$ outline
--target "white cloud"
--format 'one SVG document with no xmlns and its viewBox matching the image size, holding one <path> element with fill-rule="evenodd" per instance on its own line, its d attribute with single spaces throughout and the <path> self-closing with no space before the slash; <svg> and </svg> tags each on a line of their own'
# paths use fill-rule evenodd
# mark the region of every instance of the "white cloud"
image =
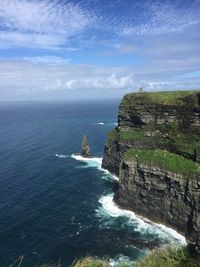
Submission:
<svg viewBox="0 0 200 267">
<path fill-rule="evenodd" d="M 24 47 L 35 48 L 54 49 L 58 49 L 60 45 L 64 45 L 66 40 L 65 40 L 64 36 L 59 35 L 41 34 L 34 34 L 15 32 L 0 32 L 0 48 L 5 48 Z"/>
<path fill-rule="evenodd" d="M 87 40 L 96 37 L 102 37 L 101 34 L 106 32 L 111 36 L 129 36 L 160 35 L 158 34 L 180 32 L 189 27 L 200 24 L 200 8 L 199 1 L 192 0 L 187 4 L 188 1 L 176 0 L 178 1 L 162 1 L 156 0 L 134 1 L 116 1 L 115 5 L 107 3 L 103 1 L 81 1 L 75 2 L 71 0 L 66 1 L 54 0 L 1 0 L 0 7 L 0 48 L 23 47 L 49 49 L 61 49 L 75 39 L 81 36 L 83 42 L 88 42 L 88 46 L 93 45 Z M 86 36 L 81 35 L 91 28 L 93 30 Z M 124 8 L 126 8 L 126 15 L 124 15 Z M 78 49 L 72 47 L 70 51 Z M 127 48 L 128 52 L 132 48 Z M 119 15 L 119 9 L 122 11 Z"/>
<path fill-rule="evenodd" d="M 64 34 L 69 36 L 81 30 L 91 22 L 90 18 L 91 14 L 84 10 L 78 5 L 71 3 L 61 4 L 61 2 L 53 0 L 54 1 L 38 1 L 34 0 L 30 1 L 24 0 L 1 0 L 0 14 L 1 18 L 1 25 L 9 30 L 16 29 L 16 31 L 20 31 L 36 33 L 41 34 L 50 33 L 54 33 L 55 31 L 59 34 Z"/>
<path fill-rule="evenodd" d="M 104 73 L 104 77 L 94 77 L 75 79 L 69 80 L 65 83 L 64 87 L 67 89 L 73 90 L 80 89 L 99 90 L 112 90 L 125 89 L 133 85 L 134 81 L 134 76 L 133 74 L 129 74 L 124 76 L 119 76 L 115 74 L 112 74 L 108 76 Z"/>
<path fill-rule="evenodd" d="M 32 92 L 32 88 L 39 92 L 43 91 L 60 90 L 81 90 L 81 89 L 94 91 L 97 90 L 105 90 L 122 89 L 133 83 L 133 74 L 125 75 L 121 69 L 112 67 L 108 68 L 99 67 L 87 65 L 76 65 L 66 62 L 63 65 L 62 59 L 52 57 L 42 58 L 27 58 L 23 60 L 0 60 L 0 77 L 1 75 L 0 92 L 6 88 L 12 88 L 13 92 L 17 91 L 23 93 L 28 91 Z M 50 64 L 45 62 L 50 60 L 57 62 L 62 61 L 58 64 Z"/>
<path fill-rule="evenodd" d="M 70 61 L 69 59 L 65 59 L 57 56 L 39 56 L 35 57 L 24 57 L 23 60 L 32 62 L 33 63 L 37 64 L 37 63 L 53 65 L 57 65 L 66 64 Z"/>
<path fill-rule="evenodd" d="M 50 1 L 40 0 L 42 1 L 34 0 L 1 0 L 0 9 L 0 22 L 1 26 L 0 39 L 1 47 L 6 45 L 9 41 L 9 46 L 25 46 L 32 47 L 51 48 L 66 44 L 67 39 L 76 35 L 88 28 L 95 20 L 95 16 L 85 8 L 72 2 L 65 3 L 65 4 L 57 0 Z"/>
<path fill-rule="evenodd" d="M 45 99 L 48 99 L 51 94 L 54 92 L 57 99 L 63 99 L 63 91 L 68 95 L 74 94 L 77 96 L 82 96 L 87 95 L 91 97 L 96 97 L 98 93 L 101 97 L 120 96 L 126 93 L 126 92 L 137 91 L 139 87 L 143 86 L 146 91 L 163 90 L 200 89 L 200 76 L 197 75 L 199 72 L 194 75 L 187 75 L 187 71 L 183 76 L 184 71 L 177 71 L 173 75 L 173 70 L 169 75 L 169 69 L 167 75 L 163 78 L 161 77 L 157 65 L 157 69 L 152 69 L 147 66 L 140 69 L 112 67 L 102 67 L 87 65 L 75 65 L 70 63 L 53 64 L 49 64 L 43 61 L 53 60 L 52 58 L 40 59 L 39 58 L 34 61 L 29 59 L 23 60 L 0 60 L 0 75 L 1 79 L 0 88 L 0 100 L 4 99 L 8 100 L 17 98 L 22 99 L 33 99 L 36 95 L 39 99 L 43 99 L 45 94 Z M 54 59 L 59 62 L 59 58 Z"/>
<path fill-rule="evenodd" d="M 123 36 L 144 35 L 154 35 L 170 33 L 183 31 L 184 29 L 195 25 L 200 24 L 200 6 L 198 1 L 191 1 L 189 5 L 185 2 L 181 1 L 161 1 L 156 0 L 152 1 L 141 1 L 140 8 L 138 8 L 138 14 L 134 4 L 132 7 L 133 16 L 129 16 L 127 23 L 122 24 L 121 29 L 121 33 Z"/>
<path fill-rule="evenodd" d="M 173 90 L 193 90 L 197 89 L 200 90 L 200 76 L 199 78 L 193 79 L 188 79 L 176 80 L 156 81 L 144 82 L 144 86 L 147 90 L 148 91 L 169 90 L 169 91 Z"/>
</svg>

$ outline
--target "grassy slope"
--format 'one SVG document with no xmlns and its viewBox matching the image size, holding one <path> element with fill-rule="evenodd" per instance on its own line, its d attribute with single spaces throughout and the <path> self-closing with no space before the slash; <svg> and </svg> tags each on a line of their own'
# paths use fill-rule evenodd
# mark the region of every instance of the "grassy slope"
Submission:
<svg viewBox="0 0 200 267">
<path fill-rule="evenodd" d="M 200 251 L 196 249 L 192 248 L 184 247 L 176 248 L 169 247 L 162 249 L 158 249 L 154 251 L 150 254 L 137 262 L 131 265 L 131 267 L 200 267 Z M 71 267 L 109 267 L 109 261 L 105 259 L 101 259 L 89 257 L 88 257 L 81 259 L 74 262 Z M 61 265 L 41 265 L 37 267 L 67 267 L 63 265 Z M 127 263 L 121 264 L 116 266 L 121 267 L 128 267 Z"/>
<path fill-rule="evenodd" d="M 156 166 L 162 167 L 168 170 L 173 172 L 178 173 L 185 175 L 191 174 L 192 173 L 200 176 L 200 165 L 196 163 L 191 160 L 186 159 L 183 157 L 167 151 L 158 149 L 156 150 L 143 150 L 132 148 L 125 153 L 125 159 L 129 158 L 134 157 L 138 159 L 139 161 Z"/>
<path fill-rule="evenodd" d="M 134 267 L 199 267 L 200 265 L 200 255 L 199 251 L 191 251 L 190 249 L 186 248 L 172 248 L 168 248 L 155 250 L 154 252 L 135 264 Z"/>
<path fill-rule="evenodd" d="M 144 137 L 144 133 L 143 130 L 139 129 L 135 128 L 137 129 L 134 129 L 130 131 L 122 131 L 122 129 L 119 133 L 116 129 L 111 130 L 108 134 L 108 138 L 114 140 L 120 139 L 122 141 L 131 141 L 137 139 L 142 139 Z"/>
<path fill-rule="evenodd" d="M 140 129 L 134 129 L 130 131 L 120 131 L 120 139 L 124 141 L 129 141 L 137 139 L 143 139 L 144 135 L 144 132 Z"/>
</svg>

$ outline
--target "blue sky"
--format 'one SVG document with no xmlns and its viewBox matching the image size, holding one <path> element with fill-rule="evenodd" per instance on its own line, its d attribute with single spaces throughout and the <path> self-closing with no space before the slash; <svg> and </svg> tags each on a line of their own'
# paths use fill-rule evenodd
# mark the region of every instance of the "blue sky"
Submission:
<svg viewBox="0 0 200 267">
<path fill-rule="evenodd" d="M 83 0 L 1 0 L 0 15 L 0 100 L 37 100 L 81 98 L 106 98 L 120 97 L 128 92 L 137 91 L 142 85 L 146 91 L 192 89 L 200 89 L 200 0 Z"/>
</svg>

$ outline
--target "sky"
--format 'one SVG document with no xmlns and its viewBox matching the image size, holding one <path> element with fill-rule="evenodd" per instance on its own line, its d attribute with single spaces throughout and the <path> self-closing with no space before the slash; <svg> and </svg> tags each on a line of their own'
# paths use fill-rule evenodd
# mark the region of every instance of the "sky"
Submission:
<svg viewBox="0 0 200 267">
<path fill-rule="evenodd" d="M 31 100 L 57 100 L 74 99 L 119 98 L 126 93 L 137 91 L 141 86 L 146 91 L 154 91 L 200 89 L 200 0 L 0 0 L 0 101 Z"/>
</svg>

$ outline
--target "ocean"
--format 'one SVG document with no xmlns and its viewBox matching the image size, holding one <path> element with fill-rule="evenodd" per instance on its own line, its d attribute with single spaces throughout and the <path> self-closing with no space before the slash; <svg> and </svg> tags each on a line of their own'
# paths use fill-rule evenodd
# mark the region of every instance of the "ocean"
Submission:
<svg viewBox="0 0 200 267">
<path fill-rule="evenodd" d="M 96 101 L 46 102 L 16 102 L 0 104 L 0 254 L 0 267 L 7 267 L 23 256 L 22 267 L 31 267 L 41 263 L 61 263 L 65 266 L 69 266 L 75 259 L 86 255 L 102 257 L 107 257 L 112 265 L 121 261 L 132 262 L 145 255 L 156 246 L 160 246 L 171 243 L 178 244 L 185 242 L 184 238 L 175 232 L 163 226 L 154 224 L 136 215 L 132 212 L 123 210 L 116 206 L 113 201 L 113 193 L 117 186 L 117 178 L 101 168 L 104 145 L 107 132 L 116 126 L 119 100 L 94 100 Z M 75 155 L 80 149 L 83 133 L 88 136 L 93 158 L 85 159 Z"/>
</svg>

